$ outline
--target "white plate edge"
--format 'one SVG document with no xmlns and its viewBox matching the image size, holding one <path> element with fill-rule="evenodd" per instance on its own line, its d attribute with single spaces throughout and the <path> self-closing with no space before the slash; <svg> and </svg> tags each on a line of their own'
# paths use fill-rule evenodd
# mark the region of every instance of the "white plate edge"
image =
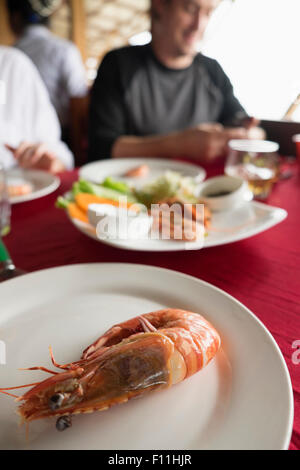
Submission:
<svg viewBox="0 0 300 470">
<path fill-rule="evenodd" d="M 9 201 L 11 205 L 20 204 L 20 203 L 29 202 L 46 196 L 54 192 L 60 187 L 61 183 L 61 181 L 59 177 L 54 175 L 51 175 L 53 178 L 51 183 L 46 187 L 26 195 L 13 197 L 9 198 Z"/>
<path fill-rule="evenodd" d="M 188 166 L 191 168 L 195 169 L 198 173 L 202 175 L 202 183 L 206 179 L 207 173 L 205 169 L 201 166 L 190 162 L 186 162 L 179 160 L 168 159 L 164 159 L 152 157 L 131 157 L 124 159 L 105 159 L 92 162 L 86 164 L 82 166 L 79 170 L 79 178 L 83 178 L 95 183 L 95 180 L 89 180 L 85 175 L 84 177 L 84 172 L 88 169 L 98 164 L 110 162 L 111 163 L 120 160 L 123 162 L 132 162 L 132 164 L 145 164 L 145 162 L 150 164 L 152 163 L 156 164 L 157 163 L 166 164 L 166 166 L 171 163 L 174 167 L 177 163 L 181 167 Z M 96 184 L 100 184 L 97 181 Z"/>
<path fill-rule="evenodd" d="M 185 248 L 179 248 L 174 245 L 174 248 L 166 250 L 161 248 L 157 250 L 145 247 L 132 249 L 130 246 L 125 246 L 120 243 L 108 239 L 100 240 L 96 235 L 91 233 L 91 225 L 75 219 L 67 215 L 72 224 L 83 234 L 94 240 L 115 248 L 128 251 L 149 252 L 166 252 L 189 251 L 216 247 L 217 246 L 223 246 L 240 241 L 242 241 L 262 233 L 284 221 L 288 216 L 288 212 L 284 209 L 254 201 L 251 201 L 250 204 L 263 208 L 268 213 L 274 212 L 272 219 L 269 221 L 264 223 L 261 228 L 254 228 L 247 233 L 241 236 L 238 233 L 229 240 L 228 241 L 220 240 L 211 244 L 204 241 L 204 246 L 201 248 L 188 248 L 188 242 L 185 243 Z"/>
</svg>

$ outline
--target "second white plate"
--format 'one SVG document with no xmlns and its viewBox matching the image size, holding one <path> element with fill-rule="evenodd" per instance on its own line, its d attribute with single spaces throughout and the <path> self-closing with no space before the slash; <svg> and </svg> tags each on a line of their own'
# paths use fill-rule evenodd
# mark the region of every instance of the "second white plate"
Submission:
<svg viewBox="0 0 300 470">
<path fill-rule="evenodd" d="M 222 348 L 212 362 L 203 370 L 173 387 L 112 408 L 107 411 L 73 417 L 73 426 L 62 434 L 55 430 L 55 418 L 31 423 L 27 441 L 25 427 L 18 427 L 18 417 L 15 412 L 17 404 L 8 396 L 0 395 L 0 449 L 9 449 L 219 449 L 287 449 L 290 441 L 293 421 L 293 394 L 288 370 L 283 357 L 275 341 L 263 325 L 247 308 L 224 292 L 200 280 L 168 270 L 138 265 L 118 264 L 88 264 L 50 269 L 21 277 L 0 285 L 1 311 L 0 321 L 1 343 L 6 345 L 6 365 L 0 365 L 0 387 L 7 387 L 44 380 L 48 375 L 38 371 L 18 371 L 23 367 L 40 366 L 51 367 L 48 346 L 52 346 L 57 362 L 66 363 L 79 359 L 82 351 L 112 325 L 144 313 L 163 308 L 180 308 L 200 313 L 213 324 L 221 336 Z M 26 291 L 26 303 L 21 293 Z"/>
<path fill-rule="evenodd" d="M 17 178 L 24 181 L 24 183 L 28 183 L 32 186 L 32 190 L 29 194 L 12 197 L 10 199 L 11 204 L 14 204 L 26 202 L 40 198 L 50 194 L 55 191 L 60 185 L 60 179 L 52 174 L 43 171 L 37 170 L 21 170 L 18 169 L 14 170 L 9 170 L 6 176 L 8 186 L 10 180 Z"/>
<path fill-rule="evenodd" d="M 154 180 L 167 171 L 172 171 L 180 173 L 183 177 L 192 177 L 197 178 L 197 182 L 202 182 L 206 176 L 205 170 L 200 166 L 178 161 L 164 159 L 138 158 L 127 158 L 123 159 L 110 159 L 91 163 L 86 165 L 81 168 L 79 174 L 81 179 L 85 179 L 97 183 L 102 183 L 105 178 L 109 176 L 121 181 L 125 180 L 127 182 L 137 187 L 144 185 Z M 145 164 L 149 165 L 149 174 L 144 178 L 129 178 L 124 176 L 128 171 Z"/>
</svg>

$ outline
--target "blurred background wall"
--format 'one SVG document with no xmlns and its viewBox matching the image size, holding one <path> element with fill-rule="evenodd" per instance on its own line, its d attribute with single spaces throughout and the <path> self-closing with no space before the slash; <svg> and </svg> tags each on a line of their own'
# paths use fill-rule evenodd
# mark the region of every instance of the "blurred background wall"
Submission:
<svg viewBox="0 0 300 470">
<path fill-rule="evenodd" d="M 8 23 L 6 7 L 5 2 L 4 0 L 0 0 L 0 44 L 5 45 L 10 45 L 13 43 L 14 39 L 9 27 Z"/>
<path fill-rule="evenodd" d="M 203 42 L 200 47 L 205 54 L 218 60 L 232 81 L 237 96 L 249 114 L 254 115 L 262 119 L 282 119 L 284 116 L 300 122 L 300 63 L 297 59 L 299 54 L 300 34 L 299 22 L 300 14 L 300 0 L 223 0 L 213 16 Z M 149 13 L 150 0 L 63 0 L 62 5 L 53 17 L 51 23 L 51 30 L 59 36 L 74 41 L 81 53 L 86 67 L 89 84 L 93 83 L 99 63 L 108 50 L 130 43 L 143 43 L 149 41 Z M 4 0 L 0 0 L 0 44 L 13 44 L 13 39 L 8 26 Z"/>
<path fill-rule="evenodd" d="M 95 74 L 99 64 L 106 52 L 113 48 L 128 44 L 128 40 L 136 34 L 145 31 L 149 29 L 149 18 L 148 14 L 150 2 L 149 0 L 64 0 L 62 5 L 53 16 L 51 20 L 51 31 L 60 37 L 72 40 L 77 46 L 81 53 L 87 69 L 88 78 L 91 81 L 95 78 Z M 8 26 L 5 0 L 0 0 L 0 44 L 9 45 L 13 43 L 14 39 Z"/>
</svg>

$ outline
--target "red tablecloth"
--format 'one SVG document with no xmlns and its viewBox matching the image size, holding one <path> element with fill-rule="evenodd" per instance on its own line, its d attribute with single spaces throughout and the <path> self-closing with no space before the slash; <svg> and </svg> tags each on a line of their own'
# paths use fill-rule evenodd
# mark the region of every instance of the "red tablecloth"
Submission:
<svg viewBox="0 0 300 470">
<path fill-rule="evenodd" d="M 144 264 L 158 266 L 182 272 L 204 280 L 226 291 L 247 306 L 264 323 L 276 340 L 284 356 L 289 369 L 293 385 L 295 402 L 295 417 L 293 434 L 290 449 L 300 449 L 300 365 L 294 364 L 292 358 L 296 350 L 292 348 L 294 341 L 300 340 L 300 212 L 300 176 L 296 174 L 292 178 L 278 182 L 267 203 L 286 209 L 289 213 L 288 218 L 281 224 L 259 235 L 237 243 L 201 250 L 197 252 L 156 253 L 130 252 L 112 248 L 88 238 L 82 234 L 69 222 L 65 213 L 54 206 L 57 196 L 67 191 L 78 176 L 77 171 L 61 174 L 61 187 L 57 192 L 42 199 L 14 206 L 12 213 L 12 233 L 4 239 L 17 266 L 29 272 L 46 268 L 71 264 L 95 262 L 123 262 Z M 208 170 L 209 177 L 222 172 L 223 166 L 218 164 Z"/>
</svg>

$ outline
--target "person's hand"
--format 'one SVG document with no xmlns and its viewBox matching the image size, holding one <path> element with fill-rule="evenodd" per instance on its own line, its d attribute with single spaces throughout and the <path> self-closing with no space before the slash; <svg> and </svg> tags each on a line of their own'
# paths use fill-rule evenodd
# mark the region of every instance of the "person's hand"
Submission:
<svg viewBox="0 0 300 470">
<path fill-rule="evenodd" d="M 182 155 L 202 161 L 211 161 L 217 157 L 222 156 L 226 153 L 229 140 L 236 139 L 247 139 L 247 130 L 244 128 L 224 128 L 221 124 L 215 123 L 205 123 L 178 133 L 176 139 L 177 140 L 176 145 L 178 150 Z"/>
<path fill-rule="evenodd" d="M 34 144 L 27 142 L 23 142 L 16 148 L 6 145 L 7 149 L 12 152 L 20 167 L 28 169 L 38 169 L 46 171 L 52 173 L 57 173 L 65 170 L 65 168 L 61 161 L 57 158 L 55 154 L 48 149 L 46 145 L 42 143 Z"/>
<path fill-rule="evenodd" d="M 266 138 L 266 134 L 264 130 L 263 129 L 259 127 L 260 121 L 259 119 L 252 117 L 247 117 L 241 122 L 241 126 L 245 128 L 247 132 L 247 139 L 253 139 L 262 140 Z"/>
<path fill-rule="evenodd" d="M 264 138 L 261 129 L 257 127 L 258 121 L 250 117 L 250 121 L 246 123 L 241 122 L 240 127 L 224 128 L 221 124 L 215 123 L 204 123 L 194 127 L 164 135 L 141 136 L 121 136 L 115 140 L 111 153 L 113 158 L 140 157 L 158 157 L 162 158 L 183 157 L 191 158 L 203 162 L 208 162 L 220 156 L 224 156 L 228 150 L 228 141 L 235 139 L 259 139 Z"/>
</svg>

